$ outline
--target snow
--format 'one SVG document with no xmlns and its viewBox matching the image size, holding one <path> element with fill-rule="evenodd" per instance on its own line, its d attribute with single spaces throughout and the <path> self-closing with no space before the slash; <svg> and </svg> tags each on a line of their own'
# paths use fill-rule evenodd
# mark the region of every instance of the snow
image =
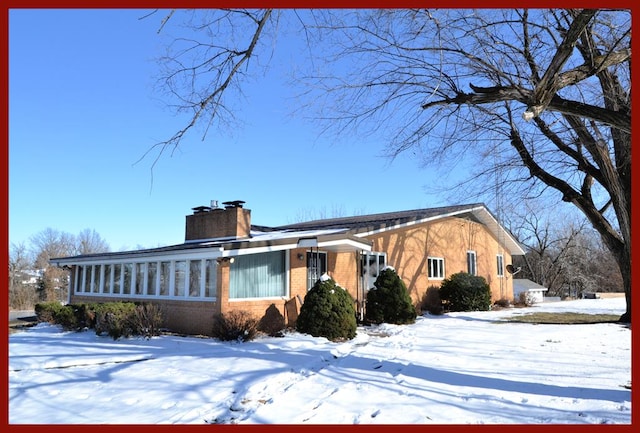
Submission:
<svg viewBox="0 0 640 433">
<path fill-rule="evenodd" d="M 631 383 L 631 329 L 618 324 L 560 325 L 539 325 L 496 322 L 507 317 L 537 311 L 569 311 L 623 314 L 624 298 L 547 302 L 529 308 L 419 316 L 415 324 L 360 327 L 355 339 L 336 343 L 295 332 L 286 333 L 283 338 L 263 337 L 247 343 L 223 342 L 213 339 L 165 335 L 151 339 L 133 338 L 114 341 L 109 337 L 98 337 L 92 332 L 63 332 L 56 326 L 41 324 L 9 336 L 9 424 L 197 424 L 214 423 L 285 424 L 631 424 L 631 391 L 623 386 Z"/>
</svg>

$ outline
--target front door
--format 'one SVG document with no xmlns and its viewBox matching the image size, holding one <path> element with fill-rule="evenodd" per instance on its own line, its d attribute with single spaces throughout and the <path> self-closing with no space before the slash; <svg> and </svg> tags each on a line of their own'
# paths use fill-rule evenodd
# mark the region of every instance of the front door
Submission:
<svg viewBox="0 0 640 433">
<path fill-rule="evenodd" d="M 326 252 L 314 251 L 307 251 L 307 270 L 308 290 L 310 290 L 318 280 L 327 270 L 327 256 Z"/>
<path fill-rule="evenodd" d="M 379 252 L 368 252 L 361 255 L 361 267 L 362 285 L 365 296 L 369 289 L 374 288 L 374 284 L 377 278 L 386 265 L 386 254 Z"/>
</svg>

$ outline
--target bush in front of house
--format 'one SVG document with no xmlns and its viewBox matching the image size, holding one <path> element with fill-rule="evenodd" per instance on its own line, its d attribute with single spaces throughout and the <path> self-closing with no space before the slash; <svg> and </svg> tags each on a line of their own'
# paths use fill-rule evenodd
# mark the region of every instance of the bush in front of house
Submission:
<svg viewBox="0 0 640 433">
<path fill-rule="evenodd" d="M 66 330 L 94 329 L 97 335 L 107 334 L 115 340 L 122 337 L 129 337 L 135 335 L 149 338 L 160 334 L 160 329 L 162 322 L 162 316 L 159 308 L 155 305 L 147 303 L 137 304 L 130 302 L 119 302 L 71 304 L 63 305 L 58 302 L 37 303 L 35 309 L 38 321 L 59 325 Z"/>
<path fill-rule="evenodd" d="M 443 302 L 443 306 L 446 311 L 481 311 L 490 310 L 491 304 L 491 292 L 490 287 L 482 276 L 475 276 L 468 273 L 460 272 L 451 276 L 443 281 L 440 288 L 440 297 Z"/>
<path fill-rule="evenodd" d="M 357 325 L 354 300 L 349 293 L 332 279 L 325 275 L 320 279 L 316 283 L 306 294 L 296 322 L 296 328 L 298 332 L 309 334 L 315 337 L 324 337 L 332 341 L 340 341 L 355 338 Z"/>
<path fill-rule="evenodd" d="M 255 316 L 248 312 L 243 310 L 231 310 L 231 311 L 214 316 L 214 322 L 212 332 L 212 336 L 222 341 L 232 341 L 245 342 L 253 340 L 258 332 L 258 325 L 259 321 Z"/>
<path fill-rule="evenodd" d="M 54 324 L 56 323 L 55 318 L 56 313 L 65 307 L 60 302 L 54 301 L 50 302 L 45 302 L 37 303 L 34 308 L 38 322 L 45 322 L 49 323 Z"/>
<path fill-rule="evenodd" d="M 66 330 L 77 330 L 79 327 L 77 318 L 74 309 L 72 305 L 64 305 L 56 301 L 47 302 L 39 303 L 35 305 L 35 311 L 38 322 L 45 322 L 59 325 Z"/>
<path fill-rule="evenodd" d="M 503 297 L 495 301 L 494 304 L 496 307 L 503 308 L 508 308 L 512 306 L 512 303 L 510 299 L 506 298 Z"/>
<path fill-rule="evenodd" d="M 409 324 L 414 323 L 417 316 L 416 310 L 413 304 L 405 284 L 394 269 L 390 267 L 387 267 L 382 270 L 374 283 L 374 287 L 367 293 L 366 302 L 365 318 L 367 322 L 378 324 L 382 323 L 401 324 Z"/>
<path fill-rule="evenodd" d="M 131 317 L 135 312 L 136 304 L 129 302 L 109 302 L 95 305 L 95 334 L 100 335 L 107 334 L 116 340 L 122 337 L 129 337 L 135 334 L 131 321 Z"/>
<path fill-rule="evenodd" d="M 96 311 L 99 307 L 97 303 L 90 303 L 86 304 L 85 303 L 81 304 L 72 304 L 76 318 L 77 322 L 78 329 L 95 329 L 96 321 Z"/>
<path fill-rule="evenodd" d="M 422 299 L 420 304 L 420 308 L 422 311 L 426 311 L 430 314 L 435 315 L 442 315 L 444 310 L 440 296 L 440 288 L 436 286 L 431 286 L 427 288 L 427 289 Z"/>
<path fill-rule="evenodd" d="M 157 305 L 149 303 L 142 303 L 137 305 L 129 317 L 129 323 L 134 335 L 138 335 L 148 339 L 154 336 L 160 336 L 163 319 L 161 311 Z"/>
</svg>

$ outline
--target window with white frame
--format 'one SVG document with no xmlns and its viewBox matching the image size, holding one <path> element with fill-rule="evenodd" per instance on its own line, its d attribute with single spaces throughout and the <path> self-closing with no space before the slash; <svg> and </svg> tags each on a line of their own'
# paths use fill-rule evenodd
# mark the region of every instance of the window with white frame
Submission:
<svg viewBox="0 0 640 433">
<path fill-rule="evenodd" d="M 472 275 L 477 275 L 477 266 L 476 257 L 476 253 L 477 252 L 469 250 L 471 251 L 467 251 L 467 272 Z"/>
<path fill-rule="evenodd" d="M 502 254 L 498 254 L 496 257 L 497 271 L 497 276 L 499 277 L 503 277 L 504 275 L 504 261 L 503 256 Z"/>
<path fill-rule="evenodd" d="M 438 257 L 428 257 L 428 279 L 444 279 L 445 272 L 444 269 L 444 258 Z"/>
<path fill-rule="evenodd" d="M 73 287 L 76 294 L 103 296 L 119 296 L 126 295 L 133 298 L 161 298 L 165 297 L 187 299 L 215 299 L 217 282 L 217 262 L 215 258 L 207 259 L 197 258 L 188 260 L 147 261 L 135 262 L 77 265 Z"/>
<path fill-rule="evenodd" d="M 147 278 L 145 286 L 145 294 L 151 296 L 156 296 L 157 279 L 158 275 L 157 271 L 158 267 L 158 262 L 148 262 L 147 265 Z"/>
<path fill-rule="evenodd" d="M 122 264 L 118 263 L 113 265 L 114 267 L 113 289 L 112 293 L 115 294 L 119 294 L 121 293 L 122 281 Z"/>
<path fill-rule="evenodd" d="M 200 297 L 201 295 L 202 267 L 201 260 L 189 260 L 189 288 L 188 295 L 191 297 Z"/>
<path fill-rule="evenodd" d="M 287 285 L 285 255 L 284 251 L 277 251 L 263 253 L 243 255 L 235 257 L 230 269 L 230 278 L 229 299 L 256 298 L 272 298 L 286 296 L 287 292 Z"/>
<path fill-rule="evenodd" d="M 113 286 L 113 266 L 110 264 L 105 264 L 104 267 L 104 283 L 102 292 L 106 294 L 110 294 Z"/>
<path fill-rule="evenodd" d="M 131 287 L 133 279 L 133 263 L 124 263 L 123 266 L 123 276 L 122 293 L 126 295 L 131 294 Z"/>
<path fill-rule="evenodd" d="M 373 288 L 376 280 L 386 265 L 386 253 L 382 252 L 370 251 L 372 252 L 364 252 L 361 256 L 361 270 L 363 287 L 367 290 Z"/>
<path fill-rule="evenodd" d="M 205 297 L 211 298 L 216 297 L 217 283 L 217 261 L 213 259 L 206 259 L 205 262 Z"/>
</svg>

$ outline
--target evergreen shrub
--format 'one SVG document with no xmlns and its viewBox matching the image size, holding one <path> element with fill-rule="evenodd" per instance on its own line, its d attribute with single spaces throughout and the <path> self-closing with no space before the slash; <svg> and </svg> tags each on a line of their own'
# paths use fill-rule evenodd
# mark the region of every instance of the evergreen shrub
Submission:
<svg viewBox="0 0 640 433">
<path fill-rule="evenodd" d="M 75 314 L 74 309 L 72 305 L 64 305 L 54 313 L 54 323 L 60 325 L 65 330 L 72 330 L 74 331 L 79 329 L 78 320 Z"/>
<path fill-rule="evenodd" d="M 416 310 L 413 304 L 405 284 L 394 269 L 390 267 L 386 267 L 379 275 L 374 283 L 374 287 L 367 293 L 366 302 L 365 318 L 367 322 L 378 324 L 382 323 L 401 324 L 407 324 L 414 323 L 417 316 Z"/>
<path fill-rule="evenodd" d="M 161 311 L 156 305 L 148 303 L 137 304 L 130 302 L 115 302 L 62 305 L 58 302 L 45 302 L 36 304 L 35 311 L 39 322 L 46 322 L 62 326 L 66 330 L 73 330 L 94 329 L 97 335 L 107 334 L 115 340 L 121 337 L 129 337 L 135 335 L 149 338 L 160 334 L 162 319 Z"/>
<path fill-rule="evenodd" d="M 47 322 L 52 324 L 56 324 L 55 318 L 55 314 L 59 311 L 64 307 L 60 302 L 54 301 L 49 302 L 45 302 L 37 303 L 34 308 L 38 322 Z"/>
<path fill-rule="evenodd" d="M 135 334 L 131 321 L 131 317 L 135 313 L 136 305 L 131 302 L 110 302 L 106 303 L 96 304 L 95 319 L 95 331 L 97 335 L 101 335 L 105 333 L 110 336 L 115 340 L 123 337 L 127 338 Z"/>
<path fill-rule="evenodd" d="M 447 279 L 442 282 L 440 289 L 440 296 L 446 311 L 483 311 L 490 310 L 491 304 L 491 292 L 490 287 L 482 276 L 476 276 L 463 272 L 452 275 Z"/>
<path fill-rule="evenodd" d="M 332 341 L 340 341 L 355 338 L 357 325 L 354 300 L 349 293 L 332 279 L 325 276 L 316 282 L 306 294 L 296 322 L 296 328 L 298 332 L 309 334 L 315 337 L 324 337 Z"/>
</svg>

